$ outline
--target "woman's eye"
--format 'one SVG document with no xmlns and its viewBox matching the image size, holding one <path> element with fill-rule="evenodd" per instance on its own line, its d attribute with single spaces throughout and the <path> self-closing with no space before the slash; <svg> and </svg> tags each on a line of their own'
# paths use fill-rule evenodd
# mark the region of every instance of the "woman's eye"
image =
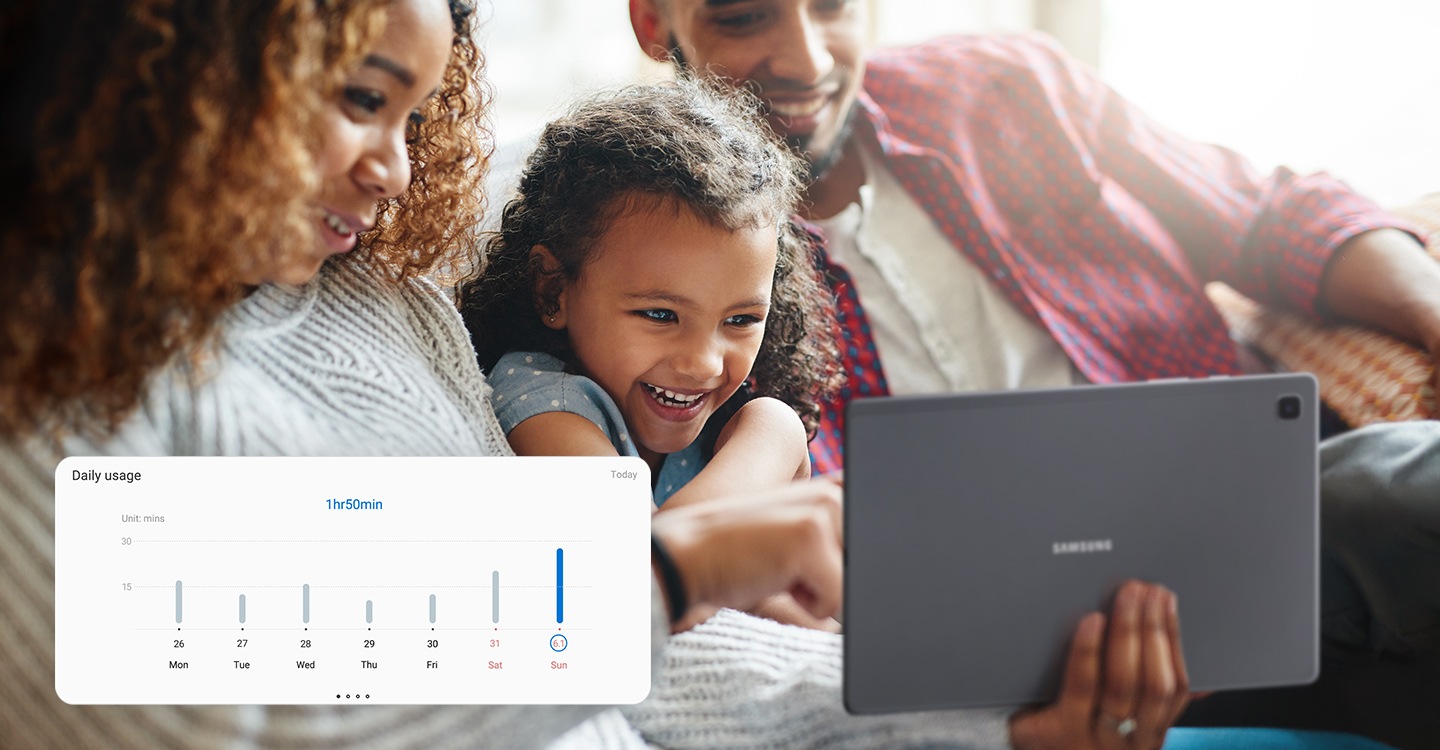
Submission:
<svg viewBox="0 0 1440 750">
<path fill-rule="evenodd" d="M 373 90 L 356 87 L 347 87 L 344 91 L 344 95 L 347 101 L 368 113 L 377 113 L 385 106 L 386 100 L 383 94 Z"/>
<path fill-rule="evenodd" d="M 750 327 L 762 323 L 763 319 L 759 316 L 748 314 L 742 314 L 729 317 L 725 322 L 727 325 L 739 327 Z"/>
<path fill-rule="evenodd" d="M 635 311 L 636 314 L 647 319 L 659 322 L 673 322 L 678 319 L 673 311 L 662 309 L 647 309 Z"/>
<path fill-rule="evenodd" d="M 420 128 L 426 122 L 426 118 L 418 111 L 412 111 L 407 118 L 406 126 L 405 139 L 407 144 L 413 144 L 419 141 Z"/>
</svg>

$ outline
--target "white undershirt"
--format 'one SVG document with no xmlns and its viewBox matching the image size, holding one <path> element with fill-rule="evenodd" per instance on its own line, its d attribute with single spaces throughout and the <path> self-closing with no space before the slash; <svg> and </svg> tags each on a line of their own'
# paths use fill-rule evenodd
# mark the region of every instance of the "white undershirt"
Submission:
<svg viewBox="0 0 1440 750">
<path fill-rule="evenodd" d="M 1088 382 L 1048 333 L 1017 310 L 971 261 L 953 246 L 883 164 L 861 149 L 867 182 L 860 188 L 860 203 L 852 203 L 835 216 L 815 223 L 825 232 L 830 257 L 848 269 L 867 316 L 891 392 L 898 395 L 945 392 L 1069 386 Z"/>
</svg>

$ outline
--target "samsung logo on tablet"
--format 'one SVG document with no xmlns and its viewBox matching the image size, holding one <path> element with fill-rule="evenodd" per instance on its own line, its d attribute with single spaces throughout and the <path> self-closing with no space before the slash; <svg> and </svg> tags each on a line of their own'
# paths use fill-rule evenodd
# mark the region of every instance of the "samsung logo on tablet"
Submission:
<svg viewBox="0 0 1440 750">
<path fill-rule="evenodd" d="M 1108 552 L 1112 550 L 1112 540 L 1107 539 L 1089 540 L 1058 542 L 1052 543 L 1052 554 L 1057 555 Z"/>
</svg>

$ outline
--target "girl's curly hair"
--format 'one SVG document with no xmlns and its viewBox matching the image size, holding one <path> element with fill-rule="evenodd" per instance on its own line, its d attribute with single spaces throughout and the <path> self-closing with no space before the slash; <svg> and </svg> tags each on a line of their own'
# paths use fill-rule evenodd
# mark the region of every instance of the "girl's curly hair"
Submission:
<svg viewBox="0 0 1440 750">
<path fill-rule="evenodd" d="M 0 359 L 0 438 L 72 427 L 105 435 L 137 404 L 150 373 L 208 338 L 219 315 L 243 295 L 242 281 L 315 242 L 314 199 L 320 185 L 314 161 L 323 107 L 337 95 L 345 75 L 383 29 L 385 0 L 32 0 L 0 11 L 0 74 L 8 99 L 0 120 Z M 475 246 L 472 227 L 481 207 L 479 184 L 487 153 L 479 153 L 482 99 L 477 77 L 482 61 L 469 32 L 470 2 L 450 2 L 456 29 L 454 49 L 440 94 L 432 100 L 414 152 L 414 182 L 406 193 L 382 207 L 382 223 L 361 239 L 363 251 L 398 279 L 422 273 L 443 257 Z"/>
<path fill-rule="evenodd" d="M 792 406 L 812 433 L 818 423 L 819 401 L 836 387 L 841 377 L 835 357 L 833 305 L 815 267 L 812 240 L 790 217 L 801 193 L 803 168 L 786 147 L 770 135 L 752 95 L 686 77 L 675 83 L 629 87 L 589 98 L 546 127 L 527 161 L 517 196 L 504 208 L 500 230 L 486 243 L 485 270 L 460 288 L 460 310 L 472 335 L 480 365 L 487 373 L 506 352 L 526 350 L 549 352 L 579 371 L 565 332 L 543 326 L 540 315 L 554 309 L 558 285 L 547 283 L 539 259 L 531 260 L 531 249 L 540 244 L 549 249 L 561 266 L 558 273 L 571 280 L 579 278 L 599 237 L 619 214 L 669 202 L 687 207 L 712 225 L 730 230 L 768 226 L 777 227 L 778 249 L 771 304 L 762 344 L 751 373 L 757 394 L 776 397 Z"/>
</svg>

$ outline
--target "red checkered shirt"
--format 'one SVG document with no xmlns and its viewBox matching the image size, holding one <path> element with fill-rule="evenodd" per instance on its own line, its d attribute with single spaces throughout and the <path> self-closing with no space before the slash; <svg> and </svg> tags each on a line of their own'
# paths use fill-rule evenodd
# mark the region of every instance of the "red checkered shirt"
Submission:
<svg viewBox="0 0 1440 750">
<path fill-rule="evenodd" d="M 1204 283 L 1218 279 L 1259 301 L 1315 317 L 1320 279 L 1332 252 L 1357 233 L 1384 227 L 1412 228 L 1326 175 L 1301 176 L 1282 168 L 1264 177 L 1232 151 L 1183 139 L 1152 121 L 1041 35 L 948 38 L 878 54 L 867 62 L 856 131 L 949 240 L 1024 314 L 1049 332 L 1083 374 L 1094 383 L 1238 373 L 1236 350 L 1222 319 L 1203 292 Z M 824 260 L 837 300 L 841 329 L 840 356 L 849 381 L 837 399 L 825 405 L 811 452 L 816 473 L 843 467 L 843 409 L 851 398 L 889 393 L 864 313 L 844 268 Z"/>
</svg>

